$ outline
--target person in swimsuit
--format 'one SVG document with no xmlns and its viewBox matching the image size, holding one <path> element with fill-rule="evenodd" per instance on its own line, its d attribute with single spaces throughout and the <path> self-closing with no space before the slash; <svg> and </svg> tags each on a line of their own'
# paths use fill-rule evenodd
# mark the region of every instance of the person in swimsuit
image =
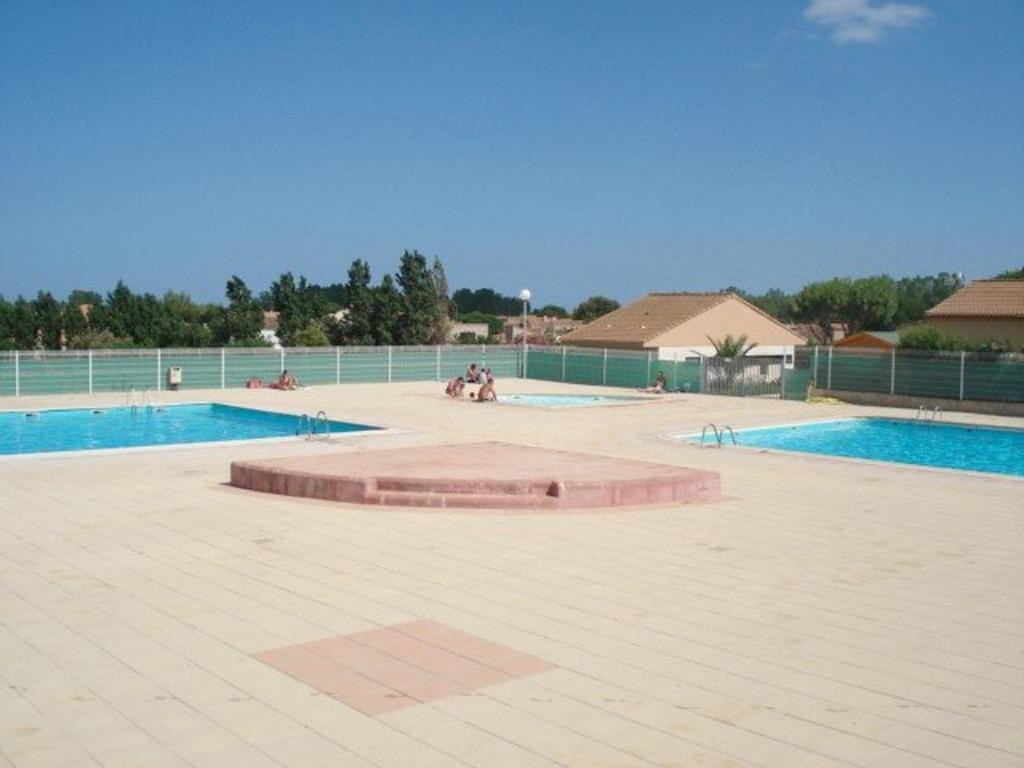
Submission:
<svg viewBox="0 0 1024 768">
<path fill-rule="evenodd" d="M 461 376 L 450 380 L 446 385 L 445 394 L 450 397 L 455 398 L 462 398 L 465 386 L 465 379 Z"/>
<path fill-rule="evenodd" d="M 495 383 L 493 376 L 490 376 L 484 384 L 480 388 L 477 393 L 476 402 L 485 402 L 490 401 L 497 402 L 498 399 L 494 385 Z"/>
</svg>

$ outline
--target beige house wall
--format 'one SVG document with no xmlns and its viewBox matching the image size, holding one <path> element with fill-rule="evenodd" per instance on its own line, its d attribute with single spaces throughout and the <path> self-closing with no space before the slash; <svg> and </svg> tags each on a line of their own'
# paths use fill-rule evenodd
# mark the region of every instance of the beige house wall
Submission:
<svg viewBox="0 0 1024 768">
<path fill-rule="evenodd" d="M 1024 348 L 1024 318 L 970 318 L 948 317 L 926 318 L 926 322 L 944 333 L 960 336 L 974 340 L 1008 340 L 1015 349 Z"/>
<path fill-rule="evenodd" d="M 649 348 L 681 348 L 698 349 L 710 346 L 709 337 L 716 340 L 728 335 L 735 337 L 746 335 L 749 343 L 756 343 L 759 347 L 790 348 L 803 345 L 805 341 L 802 337 L 737 300 L 729 300 L 698 315 L 692 319 L 664 333 L 648 342 L 645 346 Z"/>
</svg>

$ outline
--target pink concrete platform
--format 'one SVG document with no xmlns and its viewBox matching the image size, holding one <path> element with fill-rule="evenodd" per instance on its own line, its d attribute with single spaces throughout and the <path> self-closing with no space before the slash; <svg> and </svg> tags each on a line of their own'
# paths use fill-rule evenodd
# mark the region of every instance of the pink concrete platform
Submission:
<svg viewBox="0 0 1024 768">
<path fill-rule="evenodd" d="M 231 466 L 231 485 L 248 490 L 352 503 L 416 507 L 553 511 L 703 501 L 721 497 L 719 473 L 674 466 L 493 442 L 467 444 L 408 448 L 235 462 Z"/>
</svg>

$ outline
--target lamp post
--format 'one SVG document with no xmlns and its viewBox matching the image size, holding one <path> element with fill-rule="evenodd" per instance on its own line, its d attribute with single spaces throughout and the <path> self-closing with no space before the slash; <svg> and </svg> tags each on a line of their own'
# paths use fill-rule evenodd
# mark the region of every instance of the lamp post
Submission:
<svg viewBox="0 0 1024 768">
<path fill-rule="evenodd" d="M 524 288 L 519 293 L 519 298 L 523 303 L 523 319 L 522 332 L 523 354 L 523 369 L 522 378 L 527 378 L 527 358 L 528 354 L 527 331 L 528 330 L 527 321 L 528 303 L 531 298 L 531 293 L 529 289 Z"/>
</svg>

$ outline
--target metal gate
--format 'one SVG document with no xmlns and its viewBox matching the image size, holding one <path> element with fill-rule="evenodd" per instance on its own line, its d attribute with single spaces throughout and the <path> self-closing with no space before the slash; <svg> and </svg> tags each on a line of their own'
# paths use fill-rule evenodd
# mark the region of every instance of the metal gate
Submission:
<svg viewBox="0 0 1024 768">
<path fill-rule="evenodd" d="M 731 359 L 711 357 L 705 359 L 705 366 L 702 392 L 709 394 L 751 397 L 781 397 L 783 390 L 785 369 L 782 357 L 743 358 Z"/>
</svg>

